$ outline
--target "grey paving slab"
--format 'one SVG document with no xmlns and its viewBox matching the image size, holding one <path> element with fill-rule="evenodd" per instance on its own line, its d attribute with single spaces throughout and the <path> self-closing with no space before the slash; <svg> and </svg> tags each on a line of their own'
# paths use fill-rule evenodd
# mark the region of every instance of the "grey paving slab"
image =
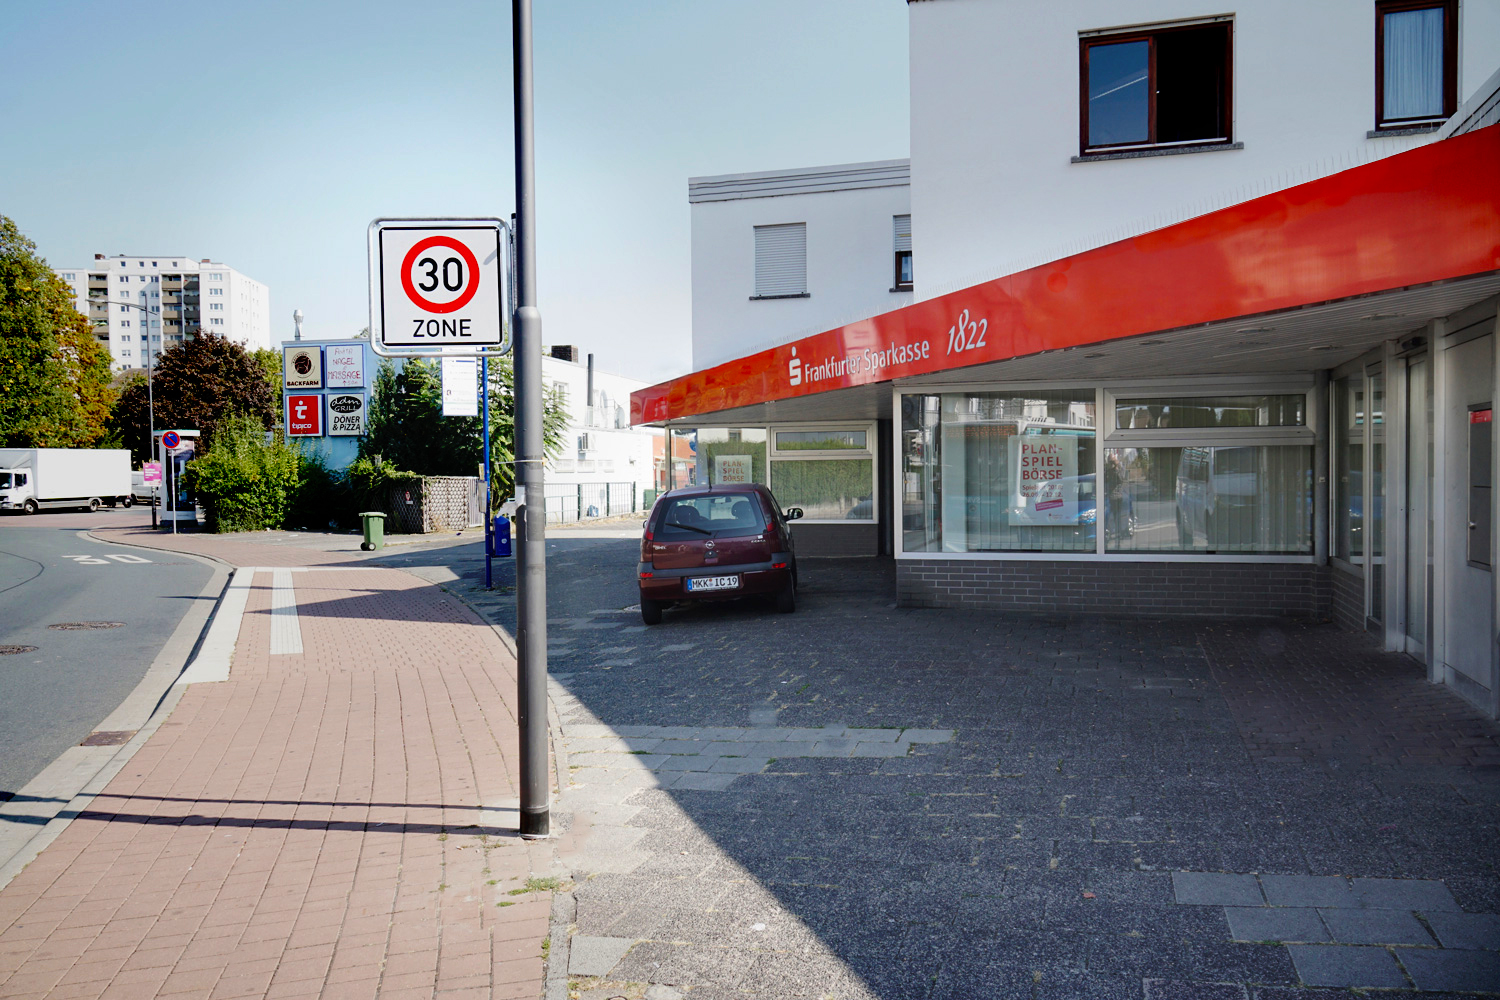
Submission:
<svg viewBox="0 0 1500 1000">
<path fill-rule="evenodd" d="M 719 773 L 687 772 L 679 775 L 668 787 L 674 790 L 722 791 L 729 787 L 739 775 L 731 773 Z"/>
<path fill-rule="evenodd" d="M 1416 879 L 1354 878 L 1354 891 L 1362 907 L 1441 912 L 1457 912 L 1461 910 L 1451 893 L 1441 881 Z"/>
<path fill-rule="evenodd" d="M 1467 913 L 1431 912 L 1423 914 L 1444 948 L 1465 949 L 1500 950 L 1500 915 L 1492 913 Z"/>
<path fill-rule="evenodd" d="M 905 757 L 908 752 L 908 746 L 904 744 L 890 743 L 873 743 L 860 741 L 856 744 L 850 753 L 851 757 L 882 758 L 894 758 Z"/>
<path fill-rule="evenodd" d="M 1289 945 L 1288 949 L 1297 973 L 1304 984 L 1311 986 L 1372 988 L 1396 988 L 1408 986 L 1407 980 L 1392 954 L 1384 948 L 1331 945 Z"/>
<path fill-rule="evenodd" d="M 895 742 L 901 736 L 901 730 L 894 728 L 850 728 L 845 730 L 845 735 L 860 742 Z"/>
<path fill-rule="evenodd" d="M 943 729 L 907 729 L 901 732 L 899 739 L 909 743 L 932 744 L 949 742 L 953 739 L 954 731 Z"/>
<path fill-rule="evenodd" d="M 709 769 L 710 773 L 731 773 L 738 774 L 757 773 L 764 769 L 769 762 L 769 758 L 759 757 L 723 757 L 713 762 Z"/>
<path fill-rule="evenodd" d="M 1273 875 L 1261 874 L 1260 881 L 1267 903 L 1273 906 L 1306 907 L 1324 907 L 1357 906 L 1358 902 L 1348 880 L 1339 876 Z"/>
<path fill-rule="evenodd" d="M 1264 902 L 1261 892 L 1254 875 L 1232 873 L 1176 871 L 1171 873 L 1176 902 L 1183 904 L 1230 906 L 1258 906 Z"/>
<path fill-rule="evenodd" d="M 1319 912 L 1336 941 L 1349 944 L 1407 945 L 1431 946 L 1436 942 L 1411 912 L 1399 910 L 1372 909 L 1324 909 Z"/>
<path fill-rule="evenodd" d="M 652 769 L 659 772 L 666 772 L 709 771 L 715 762 L 721 758 L 705 755 L 691 754 L 662 756 L 658 763 L 653 765 Z"/>
<path fill-rule="evenodd" d="M 1271 941 L 1308 943 L 1333 941 L 1315 909 L 1298 907 L 1226 907 L 1225 912 L 1233 940 L 1251 942 Z"/>
<path fill-rule="evenodd" d="M 1500 992 L 1500 954 L 1491 951 L 1434 949 L 1401 949 L 1396 952 L 1412 980 L 1421 991 L 1457 991 Z"/>
<path fill-rule="evenodd" d="M 569 941 L 570 949 L 568 967 L 569 974 L 600 977 L 608 975 L 636 942 L 634 938 L 573 935 Z"/>
<path fill-rule="evenodd" d="M 684 738 L 663 738 L 651 748 L 654 752 L 668 754 L 701 754 L 708 751 L 710 745 L 709 741 Z"/>
<path fill-rule="evenodd" d="M 847 738 L 821 740 L 812 745 L 809 756 L 848 756 L 856 746 L 856 740 Z"/>
</svg>

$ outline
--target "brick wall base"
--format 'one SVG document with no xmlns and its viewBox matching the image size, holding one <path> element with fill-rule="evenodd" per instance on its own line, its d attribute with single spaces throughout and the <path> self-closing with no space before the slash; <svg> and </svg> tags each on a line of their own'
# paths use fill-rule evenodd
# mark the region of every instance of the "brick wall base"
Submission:
<svg viewBox="0 0 1500 1000">
<path fill-rule="evenodd" d="M 1364 579 L 1360 573 L 1332 565 L 1329 570 L 1332 589 L 1332 603 L 1331 614 L 1337 624 L 1342 628 L 1355 631 L 1364 631 L 1366 627 L 1364 608 Z"/>
<path fill-rule="evenodd" d="M 1040 612 L 1081 612 L 1160 615 L 1258 616 L 1313 618 L 1332 614 L 1333 596 L 1329 569 L 1307 564 L 1244 563 L 1142 563 L 923 559 L 896 562 L 898 603 L 905 606 Z"/>
</svg>

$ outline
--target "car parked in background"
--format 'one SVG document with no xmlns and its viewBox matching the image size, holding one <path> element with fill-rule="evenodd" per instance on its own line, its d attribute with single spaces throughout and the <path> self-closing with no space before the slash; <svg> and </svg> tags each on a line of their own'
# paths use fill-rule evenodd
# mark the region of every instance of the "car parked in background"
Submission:
<svg viewBox="0 0 1500 1000">
<path fill-rule="evenodd" d="M 659 624 L 665 606 L 687 601 L 732 599 L 756 595 L 771 596 L 782 613 L 794 612 L 797 572 L 794 545 L 788 522 L 803 516 L 800 507 L 782 511 L 768 488 L 759 484 L 686 487 L 664 493 L 657 500 L 644 526 L 638 571 L 642 620 L 649 625 Z"/>
</svg>

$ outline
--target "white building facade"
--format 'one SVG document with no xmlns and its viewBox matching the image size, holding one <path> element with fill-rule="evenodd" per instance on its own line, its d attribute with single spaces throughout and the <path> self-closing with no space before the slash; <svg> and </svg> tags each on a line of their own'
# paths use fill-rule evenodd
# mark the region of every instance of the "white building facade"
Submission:
<svg viewBox="0 0 1500 1000">
<path fill-rule="evenodd" d="M 97 255 L 88 267 L 54 269 L 73 290 L 75 309 L 88 316 L 98 338 L 108 345 L 115 371 L 146 367 L 148 349 L 153 357 L 201 331 L 223 336 L 251 350 L 271 348 L 268 287 L 226 265 L 210 260 L 161 255 L 153 256 Z"/>
<path fill-rule="evenodd" d="M 643 381 L 594 369 L 591 356 L 582 363 L 548 353 L 543 356 L 542 377 L 545 388 L 559 392 L 568 416 L 561 454 L 548 458 L 545 476 L 549 521 L 562 522 L 640 511 L 653 485 L 653 440 L 663 434 L 654 428 L 632 427 L 629 421 L 630 393 L 646 387 Z M 566 349 L 558 353 L 576 354 L 576 349 Z"/>
<path fill-rule="evenodd" d="M 1424 661 L 1432 678 L 1500 716 L 1495 468 L 1500 444 L 1489 432 L 1500 380 L 1494 341 L 1500 272 L 1500 0 L 1333 0 L 1315 5 L 1253 0 L 1230 13 L 1178 0 L 1071 0 L 1039 6 L 999 0 L 910 0 L 912 305 L 876 307 L 808 334 L 798 315 L 754 325 L 697 263 L 743 255 L 744 234 L 693 228 L 726 244 L 694 250 L 695 372 L 634 394 L 632 420 L 697 432 L 700 461 L 747 454 L 783 504 L 810 511 L 794 528 L 807 554 L 888 554 L 896 560 L 897 599 L 905 605 L 1118 613 L 1327 616 Z M 850 282 L 868 266 L 857 251 L 822 261 L 808 225 L 806 273 L 841 267 Z M 843 206 L 851 229 L 866 212 L 850 192 L 824 192 Z M 699 286 L 725 315 L 699 319 Z M 734 228 L 798 221 L 787 211 Z"/>
<path fill-rule="evenodd" d="M 912 303 L 910 173 L 908 160 L 894 160 L 792 170 L 690 178 L 693 365 L 700 370 L 741 356 L 749 351 Z"/>
</svg>

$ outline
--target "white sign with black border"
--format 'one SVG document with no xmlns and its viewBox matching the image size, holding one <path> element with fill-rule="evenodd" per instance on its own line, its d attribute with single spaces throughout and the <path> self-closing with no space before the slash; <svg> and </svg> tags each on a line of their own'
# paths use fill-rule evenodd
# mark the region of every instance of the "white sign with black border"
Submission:
<svg viewBox="0 0 1500 1000">
<path fill-rule="evenodd" d="M 350 393 L 339 394 L 329 393 L 326 398 L 327 412 L 327 435 L 332 436 L 363 436 L 366 432 L 366 410 L 365 395 Z"/>
<path fill-rule="evenodd" d="M 506 334 L 509 231 L 499 218 L 376 219 L 369 227 L 371 339 L 375 352 L 388 356 L 503 354 L 509 346 Z"/>
</svg>

